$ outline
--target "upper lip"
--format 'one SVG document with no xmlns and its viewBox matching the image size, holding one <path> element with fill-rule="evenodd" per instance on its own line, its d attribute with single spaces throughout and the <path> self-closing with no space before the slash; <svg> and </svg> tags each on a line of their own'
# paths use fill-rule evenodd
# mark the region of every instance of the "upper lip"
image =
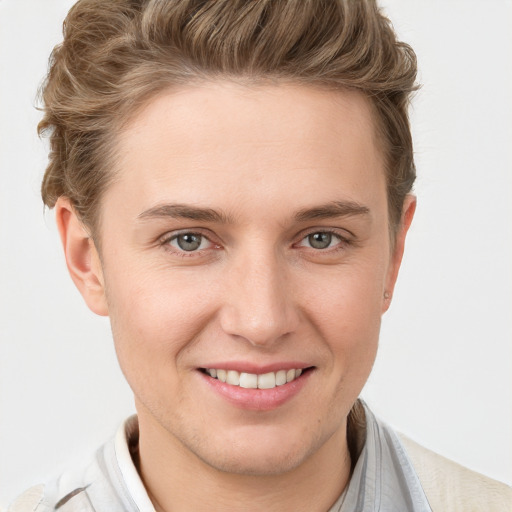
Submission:
<svg viewBox="0 0 512 512">
<path fill-rule="evenodd" d="M 241 373 L 262 374 L 280 371 L 278 370 L 304 369 L 312 366 L 312 365 L 297 361 L 288 361 L 276 362 L 265 364 L 257 364 L 245 361 L 231 361 L 227 362 L 220 362 L 210 363 L 200 368 L 209 369 L 215 369 L 234 370 Z"/>
</svg>

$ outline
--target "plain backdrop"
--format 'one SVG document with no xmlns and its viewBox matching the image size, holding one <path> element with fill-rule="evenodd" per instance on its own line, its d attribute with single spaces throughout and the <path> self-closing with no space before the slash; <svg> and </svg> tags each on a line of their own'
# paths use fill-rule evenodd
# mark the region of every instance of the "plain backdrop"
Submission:
<svg viewBox="0 0 512 512">
<path fill-rule="evenodd" d="M 418 175 L 418 208 L 392 307 L 384 319 L 378 360 L 363 395 L 379 416 L 420 443 L 482 473 L 512 484 L 512 199 L 512 2 L 504 0 L 386 0 L 383 4 L 401 38 L 411 44 L 418 54 L 422 87 L 411 111 Z M 45 72 L 50 49 L 60 40 L 61 23 L 73 0 L 0 0 L 0 505 L 6 505 L 17 493 L 70 465 L 82 464 L 134 409 L 130 391 L 117 367 L 108 321 L 89 312 L 67 274 L 52 213 L 44 213 L 38 191 L 46 160 L 46 147 L 34 133 L 40 114 L 34 107 L 36 89 Z"/>
</svg>

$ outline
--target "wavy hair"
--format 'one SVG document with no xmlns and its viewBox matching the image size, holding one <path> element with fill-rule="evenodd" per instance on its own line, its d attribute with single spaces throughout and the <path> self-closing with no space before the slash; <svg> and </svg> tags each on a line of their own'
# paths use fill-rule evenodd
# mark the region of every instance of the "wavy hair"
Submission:
<svg viewBox="0 0 512 512">
<path fill-rule="evenodd" d="M 223 79 L 245 80 L 252 83 L 269 80 L 333 88 L 346 88 L 360 90 L 371 103 L 385 161 L 390 226 L 395 229 L 400 221 L 403 202 L 415 179 L 412 141 L 408 117 L 408 108 L 411 92 L 416 89 L 416 57 L 410 46 L 398 41 L 391 25 L 373 0 L 79 0 L 69 12 L 64 22 L 64 39 L 52 52 L 48 74 L 41 90 L 43 117 L 38 127 L 39 135 L 48 135 L 50 142 L 49 162 L 42 183 L 42 198 L 47 207 L 53 207 L 60 196 L 68 196 L 81 219 L 93 232 L 97 226 L 101 195 L 115 176 L 115 141 L 120 129 L 149 99 L 163 90 L 196 82 Z"/>
</svg>

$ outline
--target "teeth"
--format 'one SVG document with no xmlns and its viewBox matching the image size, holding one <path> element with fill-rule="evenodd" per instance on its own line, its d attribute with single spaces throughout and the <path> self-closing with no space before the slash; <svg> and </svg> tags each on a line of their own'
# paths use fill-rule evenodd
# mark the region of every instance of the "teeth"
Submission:
<svg viewBox="0 0 512 512">
<path fill-rule="evenodd" d="M 240 375 L 240 384 L 239 382 L 240 387 L 246 388 L 255 389 L 258 387 L 258 377 L 256 374 L 242 373 Z"/>
<path fill-rule="evenodd" d="M 287 373 L 286 370 L 281 370 L 275 373 L 275 384 L 278 386 L 286 384 L 287 381 L 286 376 Z"/>
<path fill-rule="evenodd" d="M 226 383 L 229 384 L 237 386 L 240 384 L 240 373 L 236 371 L 232 370 L 228 370 L 230 371 L 227 371 Z"/>
<path fill-rule="evenodd" d="M 262 374 L 258 376 L 258 388 L 261 389 L 270 389 L 276 387 L 276 376 L 274 372 L 269 372 L 271 373 Z"/>
<path fill-rule="evenodd" d="M 216 369 L 205 369 L 210 376 L 228 384 L 249 389 L 270 389 L 291 382 L 297 378 L 302 374 L 302 369 L 280 370 L 276 372 L 271 372 L 259 375 L 232 370 Z"/>
</svg>

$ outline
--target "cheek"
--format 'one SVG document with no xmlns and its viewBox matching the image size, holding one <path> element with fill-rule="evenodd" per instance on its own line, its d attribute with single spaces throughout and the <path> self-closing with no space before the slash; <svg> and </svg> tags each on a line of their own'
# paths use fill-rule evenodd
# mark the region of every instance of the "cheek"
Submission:
<svg viewBox="0 0 512 512">
<path fill-rule="evenodd" d="M 340 374 L 352 372 L 368 373 L 371 368 L 377 349 L 381 320 L 382 294 L 384 275 L 383 266 L 374 262 L 373 265 L 345 268 L 325 280 L 323 290 L 313 286 L 319 281 L 310 283 L 308 297 L 304 301 L 306 312 L 331 354 L 333 365 L 338 367 Z"/>
<path fill-rule="evenodd" d="M 115 279 L 113 275 L 110 281 L 108 299 L 114 344 L 120 367 L 135 396 L 146 408 L 156 411 L 166 411 L 181 408 L 179 404 L 189 392 L 182 384 L 187 371 L 186 354 L 194 346 L 209 318 L 209 313 L 193 286 L 178 282 L 169 275 L 161 275 L 156 279 L 142 274 L 130 274 L 130 279 Z"/>
<path fill-rule="evenodd" d="M 177 363 L 182 353 L 192 345 L 211 315 L 211 299 L 198 288 L 199 283 L 195 283 L 185 277 L 168 272 L 148 271 L 130 272 L 128 279 L 124 279 L 121 273 L 106 274 L 107 296 L 114 340 L 120 363 L 124 371 L 129 366 L 133 368 L 133 372 L 156 372 L 161 369 L 169 375 L 168 367 Z"/>
<path fill-rule="evenodd" d="M 303 300 L 311 309 L 315 309 L 315 315 L 326 325 L 338 325 L 341 331 L 343 327 L 358 326 L 364 331 L 365 322 L 380 321 L 383 292 L 385 277 L 384 264 L 374 261 L 367 264 L 354 265 L 338 268 L 321 276 L 317 275 L 304 275 L 300 277 Z"/>
</svg>

